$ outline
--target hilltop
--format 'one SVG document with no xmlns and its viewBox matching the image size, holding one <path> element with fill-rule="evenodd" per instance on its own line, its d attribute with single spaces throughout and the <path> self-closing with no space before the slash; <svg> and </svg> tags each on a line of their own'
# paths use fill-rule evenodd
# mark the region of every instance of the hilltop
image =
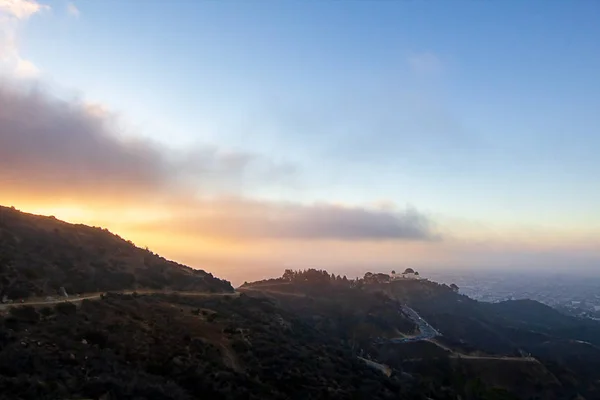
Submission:
<svg viewBox="0 0 600 400">
<path fill-rule="evenodd" d="M 58 295 L 61 287 L 69 294 L 138 289 L 202 291 L 215 292 L 230 292 L 234 289 L 227 281 L 221 280 L 202 270 L 197 270 L 165 259 L 146 249 L 140 248 L 105 229 L 67 223 L 50 217 L 29 214 L 10 208 L 0 206 L 0 299 L 24 299 L 30 297 L 52 296 Z"/>
<path fill-rule="evenodd" d="M 529 300 L 509 301 L 494 304 L 476 301 L 458 293 L 458 288 L 422 279 L 394 279 L 387 275 L 367 273 L 363 278 L 352 280 L 331 276 L 324 271 L 288 271 L 280 278 L 245 284 L 239 289 L 249 294 L 266 296 L 276 299 L 279 306 L 294 310 L 308 320 L 325 321 L 329 329 L 328 334 L 339 336 L 351 333 L 356 342 L 372 359 L 390 366 L 396 371 L 403 371 L 437 382 L 453 382 L 453 389 L 459 392 L 476 381 L 483 385 L 506 390 L 519 398 L 571 399 L 577 396 L 592 399 L 600 397 L 600 323 L 569 316 L 538 302 Z M 389 314 L 389 307 L 398 309 L 402 305 L 410 307 L 442 335 L 413 342 L 400 339 L 416 335 L 419 329 L 409 322 L 405 313 Z M 394 326 L 398 341 L 380 340 L 391 337 L 390 326 Z M 381 316 L 386 324 L 378 323 Z"/>
</svg>

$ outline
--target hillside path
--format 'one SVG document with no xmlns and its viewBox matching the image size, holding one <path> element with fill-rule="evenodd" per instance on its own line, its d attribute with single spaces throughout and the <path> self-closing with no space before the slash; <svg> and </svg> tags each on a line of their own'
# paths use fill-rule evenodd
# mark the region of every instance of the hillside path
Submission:
<svg viewBox="0 0 600 400">
<path fill-rule="evenodd" d="M 174 291 L 170 290 L 127 290 L 129 291 L 102 292 L 92 293 L 79 296 L 61 297 L 50 300 L 41 300 L 37 299 L 20 303 L 21 302 L 14 303 L 0 304 L 0 310 L 21 306 L 33 306 L 48 305 L 69 302 L 79 302 L 85 300 L 95 300 L 100 299 L 103 294 L 119 294 L 130 295 L 136 293 L 139 295 L 160 294 L 175 294 L 185 296 L 239 296 L 238 292 L 217 293 L 203 292 Z"/>
</svg>

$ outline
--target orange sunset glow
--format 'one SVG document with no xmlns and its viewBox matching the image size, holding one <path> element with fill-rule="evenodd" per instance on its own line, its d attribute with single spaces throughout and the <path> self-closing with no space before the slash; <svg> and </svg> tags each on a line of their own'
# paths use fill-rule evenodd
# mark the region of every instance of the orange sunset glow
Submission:
<svg viewBox="0 0 600 400">
<path fill-rule="evenodd" d="M 136 74 L 91 79 L 97 72 L 93 64 L 72 53 L 78 71 L 47 55 L 42 45 L 22 33 L 53 20 L 53 6 L 29 2 L 7 2 L 3 11 L 4 30 L 0 45 L 0 193 L 0 204 L 77 223 L 105 227 L 137 244 L 194 267 L 205 268 L 237 282 L 273 274 L 289 265 L 317 265 L 335 270 L 346 265 L 359 273 L 375 266 L 413 265 L 431 268 L 566 268 L 565 260 L 573 260 L 568 267 L 590 270 L 600 259 L 600 217 L 597 206 L 598 192 L 587 174 L 595 168 L 584 166 L 591 145 L 562 154 L 573 159 L 561 169 L 551 162 L 558 152 L 560 138 L 494 141 L 491 133 L 478 136 L 466 128 L 469 114 L 454 116 L 442 93 L 442 83 L 452 79 L 449 61 L 434 52 L 407 53 L 390 75 L 404 81 L 369 81 L 352 86 L 350 81 L 331 82 L 331 90 L 323 91 L 317 86 L 306 92 L 295 86 L 295 76 L 261 75 L 266 94 L 249 84 L 254 79 L 236 80 L 236 89 L 215 89 L 199 74 L 189 74 L 190 83 L 179 81 L 179 76 L 164 77 L 162 83 L 146 77 L 143 86 L 130 86 L 148 65 L 138 62 L 133 48 L 118 54 Z M 71 30 L 84 23 L 86 14 L 68 14 Z M 266 83 L 276 79 L 287 90 L 277 91 Z M 491 132 L 502 123 L 492 121 L 479 131 Z M 26 49 L 17 38 L 33 40 Z"/>
</svg>

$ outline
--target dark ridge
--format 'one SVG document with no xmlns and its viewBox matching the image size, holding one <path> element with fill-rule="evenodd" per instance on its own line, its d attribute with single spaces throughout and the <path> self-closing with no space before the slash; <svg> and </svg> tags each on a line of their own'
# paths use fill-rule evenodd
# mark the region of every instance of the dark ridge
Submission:
<svg viewBox="0 0 600 400">
<path fill-rule="evenodd" d="M 0 206 L 0 299 L 22 299 L 30 297 L 58 295 L 64 289 L 69 294 L 140 289 L 222 292 L 232 292 L 233 288 L 230 283 L 202 270 L 197 270 L 165 259 L 147 249 L 140 248 L 105 229 L 78 224 L 71 224 L 54 218 L 29 214 L 10 208 Z"/>
</svg>

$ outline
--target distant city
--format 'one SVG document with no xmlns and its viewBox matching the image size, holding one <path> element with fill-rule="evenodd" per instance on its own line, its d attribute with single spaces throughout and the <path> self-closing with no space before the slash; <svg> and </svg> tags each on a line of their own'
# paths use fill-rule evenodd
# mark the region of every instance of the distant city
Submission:
<svg viewBox="0 0 600 400">
<path fill-rule="evenodd" d="M 423 275 L 434 281 L 449 284 L 454 283 L 459 286 L 459 292 L 479 301 L 498 302 L 507 300 L 530 299 L 541 302 L 571 315 L 596 319 L 600 320 L 600 277 L 567 274 L 521 273 L 513 271 L 508 272 L 490 271 L 437 271 L 423 271 Z"/>
</svg>

